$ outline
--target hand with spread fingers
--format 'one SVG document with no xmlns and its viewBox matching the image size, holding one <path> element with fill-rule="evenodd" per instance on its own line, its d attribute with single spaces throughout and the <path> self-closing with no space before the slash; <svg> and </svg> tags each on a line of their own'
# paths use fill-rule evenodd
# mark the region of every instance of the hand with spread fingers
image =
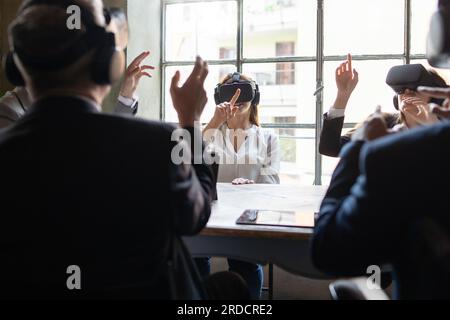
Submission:
<svg viewBox="0 0 450 320">
<path fill-rule="evenodd" d="M 432 113 L 433 113 L 440 118 L 445 119 L 450 118 L 450 88 L 441 88 L 423 87 L 418 88 L 419 95 L 430 98 L 445 99 L 442 105 L 432 104 Z"/>
<path fill-rule="evenodd" d="M 151 79 L 152 75 L 146 70 L 154 70 L 155 67 L 148 65 L 141 65 L 144 60 L 150 55 L 150 51 L 145 51 L 135 58 L 131 64 L 130 64 L 125 73 L 125 78 L 121 88 L 120 95 L 126 98 L 133 99 L 141 78 L 145 76 Z"/>
<path fill-rule="evenodd" d="M 336 81 L 338 92 L 334 108 L 339 109 L 345 109 L 352 93 L 356 87 L 358 83 L 359 79 L 359 75 L 357 71 L 353 67 L 351 54 L 348 54 L 347 60 L 340 65 L 335 72 Z"/>
<path fill-rule="evenodd" d="M 209 72 L 208 66 L 207 62 L 198 57 L 197 57 L 194 69 L 184 84 L 180 87 L 179 83 L 181 75 L 179 70 L 176 72 L 172 79 L 170 91 L 174 107 L 178 114 L 179 120 L 180 127 L 193 127 L 195 122 L 199 122 L 205 106 L 207 102 L 207 95 L 204 87 L 204 83 Z"/>
</svg>

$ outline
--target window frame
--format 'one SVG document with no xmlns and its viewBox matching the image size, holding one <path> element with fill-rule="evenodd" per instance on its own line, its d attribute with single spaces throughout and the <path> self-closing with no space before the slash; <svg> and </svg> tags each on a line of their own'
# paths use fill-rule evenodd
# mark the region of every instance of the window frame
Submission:
<svg viewBox="0 0 450 320">
<path fill-rule="evenodd" d="M 312 56 L 275 57 L 267 58 L 244 58 L 243 46 L 244 42 L 244 30 L 243 26 L 244 16 L 244 0 L 161 0 L 161 28 L 162 32 L 161 41 L 161 84 L 160 107 L 160 119 L 165 120 L 166 78 L 166 68 L 174 66 L 193 66 L 195 61 L 166 61 L 166 14 L 168 5 L 177 4 L 225 1 L 237 2 L 237 19 L 238 23 L 237 28 L 236 58 L 223 60 L 208 60 L 209 65 L 235 65 L 238 72 L 242 72 L 243 64 L 270 63 L 316 62 L 316 111 L 315 124 L 296 123 L 294 124 L 284 124 L 264 123 L 261 127 L 275 129 L 315 129 L 315 162 L 314 185 L 322 185 L 322 156 L 319 152 L 319 142 L 322 126 L 324 105 L 323 98 L 323 90 L 324 74 L 323 76 L 324 63 L 331 61 L 340 62 L 346 59 L 346 55 L 333 55 L 325 56 L 324 49 L 324 2 L 329 0 L 317 0 L 317 14 L 316 55 Z M 395 0 L 404 2 L 404 9 L 403 13 L 404 25 L 404 49 L 402 54 L 391 54 L 357 55 L 353 56 L 353 61 L 382 60 L 402 60 L 404 64 L 410 64 L 411 60 L 426 59 L 426 54 L 411 54 L 411 27 L 412 13 L 411 6 L 413 0 Z M 356 123 L 345 123 L 343 128 L 352 128 Z"/>
</svg>

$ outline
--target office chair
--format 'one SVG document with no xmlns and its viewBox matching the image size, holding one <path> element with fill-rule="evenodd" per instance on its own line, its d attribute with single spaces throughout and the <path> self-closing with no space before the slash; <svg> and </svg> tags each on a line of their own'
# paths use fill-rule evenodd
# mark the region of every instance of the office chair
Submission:
<svg viewBox="0 0 450 320">
<path fill-rule="evenodd" d="M 357 278 L 346 280 L 339 280 L 332 283 L 329 286 L 330 293 L 333 300 L 389 300 L 389 298 L 384 291 L 380 288 L 372 289 L 372 290 L 368 288 L 367 283 L 368 278 L 364 277 L 359 277 L 361 278 Z"/>
</svg>

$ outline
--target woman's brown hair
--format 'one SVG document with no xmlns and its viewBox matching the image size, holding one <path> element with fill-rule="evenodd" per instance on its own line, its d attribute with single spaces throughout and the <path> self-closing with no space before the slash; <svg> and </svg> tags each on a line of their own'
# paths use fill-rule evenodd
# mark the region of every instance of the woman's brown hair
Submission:
<svg viewBox="0 0 450 320">
<path fill-rule="evenodd" d="M 259 106 L 255 104 L 252 104 L 251 106 L 249 119 L 250 123 L 259 127 L 260 125 L 259 118 L 259 114 L 258 110 Z M 226 75 L 220 83 L 220 84 L 224 84 L 228 82 L 229 82 L 230 79 L 232 79 L 232 75 L 230 74 Z M 249 77 L 245 75 L 241 75 L 241 79 L 245 81 L 255 81 Z"/>
</svg>

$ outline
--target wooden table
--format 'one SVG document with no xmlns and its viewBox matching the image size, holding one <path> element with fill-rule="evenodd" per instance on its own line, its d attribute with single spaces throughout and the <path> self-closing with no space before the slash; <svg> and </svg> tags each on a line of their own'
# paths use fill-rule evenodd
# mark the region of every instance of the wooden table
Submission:
<svg viewBox="0 0 450 320">
<path fill-rule="evenodd" d="M 309 228 L 280 227 L 237 225 L 235 222 L 246 209 L 279 210 L 311 212 L 317 212 L 327 187 L 315 186 L 307 186 L 303 187 L 282 185 L 250 185 L 234 186 L 230 184 L 218 184 L 218 200 L 213 205 L 211 217 L 205 230 L 198 236 L 185 238 L 186 243 L 194 257 L 206 257 L 211 256 L 232 258 L 261 263 L 272 263 L 292 273 L 313 278 L 320 278 L 324 276 L 312 266 L 309 251 L 309 240 L 313 231 Z"/>
</svg>

